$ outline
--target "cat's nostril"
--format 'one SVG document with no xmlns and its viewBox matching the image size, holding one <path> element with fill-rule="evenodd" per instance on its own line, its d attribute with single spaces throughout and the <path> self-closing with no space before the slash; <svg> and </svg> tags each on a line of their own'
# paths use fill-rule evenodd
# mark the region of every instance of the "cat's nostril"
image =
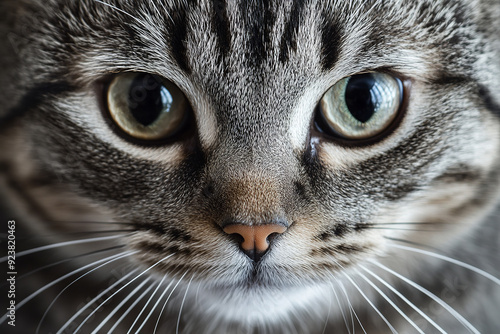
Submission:
<svg viewBox="0 0 500 334">
<path fill-rule="evenodd" d="M 287 230 L 286 226 L 279 224 L 249 225 L 243 224 L 231 224 L 224 227 L 223 231 L 230 235 L 234 234 L 242 236 L 241 247 L 248 256 L 255 261 L 258 261 L 263 254 L 267 251 L 270 245 L 269 242 L 277 235 L 283 233 Z"/>
</svg>

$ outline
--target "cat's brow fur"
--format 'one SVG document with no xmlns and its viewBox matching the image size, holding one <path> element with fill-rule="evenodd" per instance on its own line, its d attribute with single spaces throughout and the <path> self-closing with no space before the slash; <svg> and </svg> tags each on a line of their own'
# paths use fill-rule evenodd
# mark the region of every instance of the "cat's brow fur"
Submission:
<svg viewBox="0 0 500 334">
<path fill-rule="evenodd" d="M 162 332 L 207 333 L 347 333 L 343 317 L 349 314 L 348 299 L 359 318 L 355 331 L 387 334 L 388 327 L 350 281 L 351 277 L 401 334 L 415 331 L 358 273 L 366 266 L 385 279 L 451 334 L 466 331 L 463 324 L 420 292 L 369 262 L 372 258 L 412 279 L 443 299 L 483 333 L 494 333 L 499 327 L 500 287 L 456 265 L 391 248 L 389 239 L 403 239 L 473 264 L 499 277 L 500 230 L 495 212 L 500 176 L 500 2 L 495 0 L 327 1 L 132 1 L 0 0 L 0 87 L 0 159 L 3 220 L 15 218 L 21 231 L 29 235 L 52 235 L 39 244 L 68 240 L 67 233 L 110 229 L 111 222 L 126 223 L 130 231 L 119 241 L 134 252 L 128 269 L 156 266 L 148 272 L 156 283 L 166 274 L 165 285 L 184 277 L 166 308 L 160 326 Z M 330 87 L 344 77 L 369 71 L 380 71 L 397 75 L 407 82 L 407 109 L 397 128 L 377 143 L 353 148 L 318 136 L 311 129 L 318 101 Z M 191 135 L 159 146 L 140 145 L 124 140 L 103 116 L 105 86 L 113 74 L 132 71 L 156 74 L 175 83 L 191 102 L 197 129 Z M 240 250 L 235 240 L 222 232 L 221 226 L 231 220 L 253 225 L 275 222 L 290 224 L 289 230 L 275 239 L 271 249 L 256 267 Z M 109 272 L 102 272 L 98 279 L 79 282 L 84 288 L 58 300 L 42 324 L 43 331 L 56 331 L 84 304 L 109 285 Z M 60 288 L 18 315 L 20 332 L 32 331 Z M 43 281 L 57 278 L 84 264 L 76 260 L 60 272 L 32 275 L 27 285 L 19 285 L 19 296 L 29 296 Z M 114 298 L 82 328 L 90 333 L 124 297 Z M 428 333 L 436 330 L 409 306 L 400 307 Z M 71 254 L 55 253 L 54 259 L 86 252 L 86 247 L 74 249 Z M 121 331 L 127 331 L 133 321 L 123 321 Z M 152 333 L 155 321 L 143 330 Z"/>
</svg>

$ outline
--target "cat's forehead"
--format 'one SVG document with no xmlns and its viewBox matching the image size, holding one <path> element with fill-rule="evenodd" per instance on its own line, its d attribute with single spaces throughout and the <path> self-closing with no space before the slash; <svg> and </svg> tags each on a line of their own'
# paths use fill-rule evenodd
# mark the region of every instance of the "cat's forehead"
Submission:
<svg viewBox="0 0 500 334">
<path fill-rule="evenodd" d="M 72 48 L 86 47 L 82 52 L 101 62 L 93 64 L 97 71 L 105 66 L 137 68 L 150 66 L 151 71 L 161 71 L 161 64 L 170 72 L 176 72 L 214 83 L 229 80 L 236 81 L 246 87 L 283 86 L 282 81 L 274 85 L 272 79 L 298 75 L 302 78 L 334 71 L 338 76 L 349 75 L 353 72 L 380 67 L 403 67 L 425 77 L 425 62 L 436 64 L 437 49 L 455 51 L 454 45 L 466 46 L 461 38 L 467 31 L 463 23 L 465 16 L 473 16 L 475 6 L 469 1 L 466 5 L 459 1 L 445 3 L 425 0 L 411 1 L 209 1 L 114 1 L 108 2 L 93 0 L 75 2 L 53 0 L 54 8 L 48 7 L 47 13 L 52 17 L 45 36 L 48 42 L 52 31 L 58 43 L 73 40 Z M 241 83 L 242 78 L 255 78 Z M 267 81 L 263 86 L 259 78 Z"/>
</svg>

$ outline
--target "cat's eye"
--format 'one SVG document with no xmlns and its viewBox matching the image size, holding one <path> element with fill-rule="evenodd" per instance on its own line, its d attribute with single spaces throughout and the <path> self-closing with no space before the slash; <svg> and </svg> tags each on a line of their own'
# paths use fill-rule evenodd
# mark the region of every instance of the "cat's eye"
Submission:
<svg viewBox="0 0 500 334">
<path fill-rule="evenodd" d="M 171 82 L 154 75 L 145 73 L 125 73 L 116 76 L 110 84 L 107 93 L 107 102 L 109 113 L 112 119 L 120 128 L 124 132 L 130 136 L 139 140 L 152 141 L 161 140 L 175 135 L 183 126 L 186 121 L 188 106 L 187 99 L 177 86 Z"/>
<path fill-rule="evenodd" d="M 342 79 L 327 91 L 320 101 L 318 113 L 321 125 L 321 130 L 337 137 L 348 140 L 364 140 L 375 137 L 388 128 L 395 119 L 401 107 L 403 100 L 403 85 L 400 79 L 388 74 L 375 72 L 356 75 Z"/>
</svg>

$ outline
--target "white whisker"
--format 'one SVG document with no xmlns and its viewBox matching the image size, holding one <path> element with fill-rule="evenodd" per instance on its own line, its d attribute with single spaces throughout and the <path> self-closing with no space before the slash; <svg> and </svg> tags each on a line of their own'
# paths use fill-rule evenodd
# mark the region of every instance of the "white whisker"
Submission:
<svg viewBox="0 0 500 334">
<path fill-rule="evenodd" d="M 174 253 L 175 254 L 171 254 L 160 260 L 153 265 L 149 267 L 134 278 L 126 284 L 116 291 L 109 297 L 104 301 L 81 323 L 79 328 L 77 330 L 94 314 L 100 307 L 106 303 L 111 299 L 118 293 L 129 285 L 143 275 L 158 265 L 162 262 L 176 254 Z M 67 322 L 64 326 L 57 334 L 58 334 L 64 330 L 69 324 L 69 322 Z"/>
<path fill-rule="evenodd" d="M 173 293 L 176 289 L 179 284 L 187 273 L 189 271 L 186 271 L 181 277 L 171 291 L 164 304 L 161 310 L 159 315 L 154 329 L 153 334 L 155 334 L 157 330 L 161 316 L 165 309 L 167 304 Z"/>
<path fill-rule="evenodd" d="M 402 275 L 379 263 L 373 260 L 369 260 L 374 264 L 380 268 L 392 274 L 423 293 L 432 299 L 439 304 L 451 314 L 458 320 L 467 328 L 472 332 L 478 334 L 480 333 L 476 328 L 454 309 L 448 304 L 431 292 L 407 278 Z"/>
<path fill-rule="evenodd" d="M 119 280 L 110 286 L 95 297 L 79 310 L 58 330 L 57 334 L 63 333 L 68 326 L 77 318 L 88 308 L 103 296 L 120 284 L 127 279 L 137 271 L 135 270 L 124 276 Z M 77 333 L 87 321 L 90 317 L 94 315 L 97 310 L 104 304 L 102 303 L 88 315 L 72 333 Z"/>
<path fill-rule="evenodd" d="M 17 304 L 16 309 L 18 310 L 31 300 L 46 290 L 60 282 L 69 277 L 87 269 L 90 267 L 120 256 L 127 252 L 116 254 L 106 258 L 98 260 L 94 262 L 77 269 L 47 284 L 30 295 Z M 1 325 L 7 318 L 7 312 L 0 320 Z"/>
<path fill-rule="evenodd" d="M 334 287 L 333 284 L 330 284 L 331 287 L 338 304 L 347 329 L 348 333 L 351 334 L 351 330 L 350 330 L 348 322 L 344 312 L 344 309 L 340 302 L 340 300 Z M 351 318 L 352 320 L 352 317 Z"/>
<path fill-rule="evenodd" d="M 408 251 L 422 254 L 443 260 L 444 261 L 454 264 L 472 271 L 490 280 L 496 284 L 500 286 L 500 279 L 487 272 L 476 267 L 461 261 L 442 255 L 432 252 L 416 248 L 405 246 L 390 243 L 389 246 L 396 248 Z"/>
<path fill-rule="evenodd" d="M 167 293 L 170 287 L 173 283 L 173 281 L 172 281 L 166 286 L 168 287 L 164 288 L 162 293 L 159 298 L 157 298 L 156 302 L 153 306 L 146 318 L 143 322 L 139 328 L 136 332 L 140 332 L 140 330 L 144 327 L 146 323 L 152 315 L 156 309 L 166 293 Z M 166 276 L 165 274 L 164 279 Z M 155 293 L 154 291 L 153 295 Z"/>
<path fill-rule="evenodd" d="M 342 282 L 334 278 L 337 282 L 343 292 L 344 296 L 345 296 L 349 306 L 351 314 L 351 317 L 353 329 L 353 334 L 355 334 L 355 330 L 354 319 L 352 315 L 353 314 L 365 334 L 367 334 L 367 333 L 352 305 L 352 304 L 350 301 L 347 291 Z"/>
<path fill-rule="evenodd" d="M 93 242 L 106 241 L 121 238 L 128 235 L 121 235 L 119 236 L 112 236 L 92 238 L 58 243 L 39 247 L 32 249 L 19 252 L 16 255 L 17 258 L 27 255 L 51 249 L 68 246 L 76 245 L 84 243 L 89 243 Z M 5 262 L 8 257 L 0 258 L 0 263 Z"/>
<path fill-rule="evenodd" d="M 161 280 L 157 285 L 157 286 L 148 299 L 141 310 L 136 316 L 134 321 L 130 327 L 127 333 L 128 334 L 132 332 L 132 330 L 142 315 L 145 311 L 147 307 L 153 299 L 156 294 L 162 285 L 165 279 L 166 279 L 166 275 L 164 275 Z M 141 326 L 137 329 L 136 333 L 140 332 L 140 331 L 147 321 L 149 317 L 146 317 Z M 154 306 L 153 308 L 152 312 L 153 310 L 154 312 Z"/>
<path fill-rule="evenodd" d="M 68 288 L 81 279 L 86 276 L 104 266 L 108 264 L 123 258 L 134 254 L 138 252 L 139 251 L 129 251 L 124 254 L 114 258 L 83 274 L 74 280 L 63 289 L 59 292 L 59 293 L 53 300 L 47 308 L 40 321 L 36 331 L 37 334 L 43 321 L 46 317 L 49 311 L 57 300 Z"/>
<path fill-rule="evenodd" d="M 113 5 L 100 0 L 94 0 L 94 1 L 103 5 L 111 8 L 119 12 L 128 16 L 133 19 L 139 23 L 144 27 L 144 22 L 127 12 Z"/>
<path fill-rule="evenodd" d="M 159 3 L 162 8 L 167 16 L 168 16 L 172 23 L 173 22 L 174 22 L 173 18 L 172 17 L 169 13 L 169 11 L 166 7 L 164 3 L 165 2 L 160 0 Z"/>
<path fill-rule="evenodd" d="M 425 333 L 406 315 L 389 297 L 379 288 L 363 274 L 360 272 L 356 270 L 356 273 L 361 277 L 391 305 L 406 321 L 420 333 L 423 334 Z"/>
<path fill-rule="evenodd" d="M 131 311 L 149 292 L 154 286 L 153 284 L 149 284 L 151 285 L 138 297 L 120 317 L 115 323 L 112 328 L 108 331 L 108 334 L 111 334 L 118 326 L 121 322 Z M 146 279 L 146 282 L 150 280 L 148 279 L 150 278 Z"/>
<path fill-rule="evenodd" d="M 323 334 L 325 334 L 329 320 L 331 312 L 332 306 L 332 297 L 330 293 L 330 298 L 329 309 L 327 314 L 327 318 L 326 318 L 324 327 L 322 333 Z M 333 291 L 333 285 L 330 284 L 330 285 Z M 339 308 L 341 308 L 340 305 L 339 303 Z M 342 312 L 343 314 L 343 311 Z"/>
<path fill-rule="evenodd" d="M 397 333 L 397 332 L 394 328 L 381 312 L 365 294 L 362 290 L 348 275 L 344 273 L 344 275 L 359 292 L 368 303 L 377 313 L 381 318 L 387 325 L 391 331 L 393 333 Z"/>
<path fill-rule="evenodd" d="M 18 279 L 23 279 L 38 272 L 64 263 L 73 261 L 73 260 L 99 254 L 102 253 L 113 251 L 125 247 L 125 245 L 119 245 L 111 247 L 110 247 L 85 253 L 65 258 L 65 259 L 54 262 L 37 268 L 20 276 L 18 276 Z"/>
<path fill-rule="evenodd" d="M 173 23 L 174 22 L 167 9 L 162 1 L 159 1 L 160 6 L 161 6 L 164 11 L 164 15 L 165 13 Z M 162 13 L 155 4 L 155 0 L 153 0 L 150 2 L 159 16 L 162 16 Z"/>
<path fill-rule="evenodd" d="M 179 330 L 181 317 L 182 311 L 185 301 L 189 288 L 194 277 L 194 275 L 193 275 L 190 280 L 186 288 L 186 290 L 182 300 L 179 312 L 176 329 L 176 334 L 179 334 Z"/>
<path fill-rule="evenodd" d="M 91 334 L 95 334 L 99 332 L 99 331 L 121 308 L 127 302 L 140 290 L 141 290 L 144 285 L 150 280 L 146 279 L 138 286 L 120 302 L 108 315 L 94 330 Z"/>
<path fill-rule="evenodd" d="M 360 267 L 388 288 L 400 298 L 408 305 L 412 308 L 431 324 L 440 332 L 444 334 L 446 334 L 447 333 L 428 316 L 420 309 L 411 302 L 403 295 L 396 289 L 380 277 L 374 273 L 372 271 L 361 265 L 360 266 Z"/>
</svg>

